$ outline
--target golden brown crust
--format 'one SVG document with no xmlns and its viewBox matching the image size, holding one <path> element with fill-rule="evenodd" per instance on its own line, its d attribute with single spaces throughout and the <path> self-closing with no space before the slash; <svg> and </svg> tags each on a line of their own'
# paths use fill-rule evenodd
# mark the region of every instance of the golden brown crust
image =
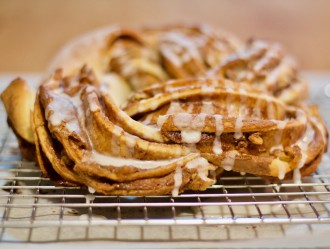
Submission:
<svg viewBox="0 0 330 249">
<path fill-rule="evenodd" d="M 8 117 L 10 124 L 18 135 L 23 139 L 29 143 L 34 143 L 33 131 L 31 125 L 31 111 L 33 110 L 33 106 L 35 97 L 35 93 L 33 89 L 28 85 L 26 81 L 20 78 L 17 78 L 11 82 L 9 86 L 2 92 L 1 97 L 5 107 Z"/>
<path fill-rule="evenodd" d="M 220 35 L 205 26 L 197 25 L 174 25 L 161 28 L 135 31 L 114 26 L 79 38 L 64 49 L 53 61 L 51 68 L 64 67 L 38 88 L 37 98 L 22 79 L 17 79 L 1 94 L 8 114 L 8 122 L 17 136 L 23 156 L 27 156 L 31 148 L 35 144 L 37 160 L 43 173 L 58 183 L 90 187 L 103 194 L 126 195 L 177 194 L 185 190 L 204 190 L 214 183 L 214 176 L 223 170 L 248 173 L 272 179 L 293 179 L 297 181 L 300 177 L 315 171 L 326 148 L 328 133 L 316 107 L 300 103 L 308 94 L 306 84 L 300 77 L 294 61 L 276 44 L 258 40 L 249 40 L 241 48 L 227 36 Z M 30 111 L 33 107 L 33 117 L 31 121 Z"/>
<path fill-rule="evenodd" d="M 87 185 L 104 194 L 138 195 L 157 194 L 168 194 L 175 189 L 180 192 L 187 189 L 202 190 L 213 183 L 212 176 L 217 168 L 258 175 L 266 177 L 291 178 L 299 172 L 303 175 L 314 171 L 324 150 L 327 138 L 324 133 L 323 126 L 318 125 L 312 120 L 321 120 L 316 109 L 304 105 L 300 107 L 290 106 L 244 83 L 237 83 L 226 80 L 177 80 L 146 88 L 131 96 L 124 111 L 118 108 L 105 89 L 100 90 L 99 85 L 93 78 L 93 73 L 84 68 L 76 77 L 64 78 L 59 74 L 39 87 L 38 99 L 41 105 L 37 104 L 35 111 L 36 134 L 40 145 L 39 154 L 44 154 L 50 162 L 56 173 L 66 180 Z M 166 186 L 159 187 L 166 181 Z M 187 134 L 193 134 L 192 139 Z"/>
<path fill-rule="evenodd" d="M 216 169 L 198 154 L 189 154 L 189 149 L 177 144 L 166 144 L 147 141 L 142 137 L 136 137 L 129 133 L 130 130 L 134 131 L 134 122 L 127 114 L 121 113 L 125 118 L 121 123 L 128 119 L 132 122 L 120 127 L 116 119 L 110 117 L 118 116 L 119 108 L 113 108 L 110 113 L 105 107 L 115 107 L 111 98 L 107 99 L 108 104 L 104 106 L 106 95 L 99 92 L 98 85 L 93 79 L 91 72 L 89 76 L 86 70 L 82 70 L 75 78 L 62 78 L 61 74 L 57 74 L 48 81 L 40 86 L 34 112 L 34 124 L 37 143 L 37 150 L 39 163 L 44 172 L 52 178 L 56 179 L 60 177 L 75 184 L 87 184 L 101 193 L 114 194 L 128 194 L 144 195 L 150 193 L 161 180 L 172 176 L 181 179 L 166 183 L 167 187 L 156 189 L 154 193 L 168 194 L 174 189 L 181 191 L 188 189 L 202 190 L 213 183 L 211 171 Z M 117 160 L 115 157 L 122 158 L 124 164 L 120 166 L 111 164 Z M 105 158 L 106 162 L 100 161 L 97 157 Z M 142 166 L 149 163 L 151 168 Z M 174 182 L 181 182 L 177 187 Z M 145 185 L 149 183 L 155 182 L 151 185 Z M 126 127 L 127 131 L 122 129 Z"/>
<path fill-rule="evenodd" d="M 77 39 L 67 45 L 51 63 L 50 72 L 60 67 L 64 68 L 64 75 L 78 73 L 82 65 L 87 64 L 95 71 L 99 81 L 104 81 L 114 86 L 116 93 L 112 96 L 123 95 L 119 100 L 120 105 L 128 94 L 130 87 L 135 90 L 170 79 L 197 77 L 221 77 L 240 82 L 246 82 L 266 91 L 287 103 L 296 103 L 307 98 L 308 91 L 307 84 L 300 76 L 295 60 L 289 55 L 284 50 L 279 44 L 257 39 L 251 39 L 245 42 L 241 42 L 230 34 L 216 31 L 205 25 L 180 23 L 156 28 L 136 30 L 114 26 L 93 32 Z"/>
</svg>

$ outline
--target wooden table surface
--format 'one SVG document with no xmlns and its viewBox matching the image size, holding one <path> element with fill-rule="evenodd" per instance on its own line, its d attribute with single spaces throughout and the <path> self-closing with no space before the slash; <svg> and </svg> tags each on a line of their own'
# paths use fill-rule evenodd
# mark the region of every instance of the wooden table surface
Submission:
<svg viewBox="0 0 330 249">
<path fill-rule="evenodd" d="M 330 70 L 330 0 L 279 0 L 275 1 L 255 0 L 119 0 L 0 0 L 0 72 L 11 71 L 41 71 L 45 69 L 52 56 L 69 40 L 80 34 L 93 29 L 115 23 L 127 26 L 139 26 L 149 24 L 162 24 L 182 20 L 204 22 L 216 27 L 223 28 L 236 34 L 243 39 L 253 36 L 275 40 L 284 44 L 289 51 L 297 57 L 303 69 L 316 70 Z"/>
</svg>

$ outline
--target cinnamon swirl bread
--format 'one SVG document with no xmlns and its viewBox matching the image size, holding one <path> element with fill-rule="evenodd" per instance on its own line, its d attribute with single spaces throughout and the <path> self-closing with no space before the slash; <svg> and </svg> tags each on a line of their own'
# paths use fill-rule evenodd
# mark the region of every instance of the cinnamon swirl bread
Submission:
<svg viewBox="0 0 330 249">
<path fill-rule="evenodd" d="M 316 107 L 302 102 L 307 94 L 306 84 L 301 78 L 293 59 L 284 53 L 280 45 L 254 39 L 244 43 L 230 36 L 218 33 L 203 25 L 172 25 L 161 28 L 134 30 L 113 27 L 90 34 L 71 43 L 53 61 L 50 68 L 51 76 L 39 86 L 36 95 L 21 78 L 13 82 L 2 95 L 8 116 L 8 122 L 18 137 L 23 156 L 33 153 L 33 148 L 42 173 L 59 183 L 90 187 L 100 193 L 112 195 L 146 195 L 177 194 L 186 190 L 204 190 L 215 182 L 217 177 L 223 170 L 248 173 L 271 179 L 292 179 L 300 182 L 300 177 L 315 172 L 326 148 L 328 133 Z"/>
</svg>

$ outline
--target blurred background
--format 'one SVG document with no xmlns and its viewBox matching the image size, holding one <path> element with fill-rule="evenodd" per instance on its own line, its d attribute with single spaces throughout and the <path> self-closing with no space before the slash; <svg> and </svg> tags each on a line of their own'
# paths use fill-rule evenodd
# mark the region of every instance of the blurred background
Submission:
<svg viewBox="0 0 330 249">
<path fill-rule="evenodd" d="M 181 20 L 203 22 L 218 28 L 222 28 L 235 34 L 242 39 L 246 39 L 250 37 L 261 37 L 281 42 L 298 60 L 302 68 L 306 70 L 330 70 L 330 0 L 278 0 L 274 1 L 258 0 L 29 0 L 0 0 L 0 72 L 26 71 L 41 71 L 45 69 L 53 55 L 68 41 L 76 36 L 93 29 L 115 23 L 131 27 L 162 24 Z"/>
</svg>

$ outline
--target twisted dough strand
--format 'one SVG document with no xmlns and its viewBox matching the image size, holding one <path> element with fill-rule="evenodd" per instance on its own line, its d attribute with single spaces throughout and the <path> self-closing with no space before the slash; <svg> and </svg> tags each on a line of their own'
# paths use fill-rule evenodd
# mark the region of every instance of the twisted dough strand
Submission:
<svg viewBox="0 0 330 249">
<path fill-rule="evenodd" d="M 134 31 L 116 26 L 102 30 L 78 39 L 65 48 L 53 61 L 51 71 L 61 66 L 50 78 L 41 84 L 36 95 L 30 91 L 23 79 L 17 79 L 2 95 L 10 124 L 19 138 L 22 155 L 30 155 L 31 148 L 35 148 L 37 160 L 43 173 L 59 183 L 91 187 L 101 193 L 115 195 L 126 195 L 177 194 L 185 190 L 204 190 L 215 182 L 215 177 L 224 170 L 249 173 L 272 179 L 292 179 L 299 182 L 301 176 L 314 172 L 326 149 L 328 133 L 316 107 L 302 103 L 307 94 L 306 84 L 301 78 L 295 62 L 278 44 L 255 39 L 242 43 L 231 36 L 219 33 L 203 25 L 172 25 L 161 28 Z M 27 113 L 27 109 L 32 111 L 32 117 Z"/>
</svg>

